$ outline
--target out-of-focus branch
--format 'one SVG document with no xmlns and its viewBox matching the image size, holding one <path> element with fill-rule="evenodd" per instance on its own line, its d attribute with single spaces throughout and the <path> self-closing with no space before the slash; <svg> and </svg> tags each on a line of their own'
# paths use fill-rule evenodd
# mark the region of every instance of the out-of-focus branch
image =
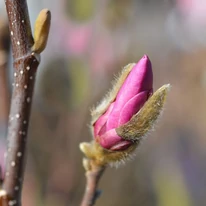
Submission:
<svg viewBox="0 0 206 206">
<path fill-rule="evenodd" d="M 4 124 L 6 124 L 8 120 L 9 106 L 10 104 L 9 97 L 8 78 L 8 72 L 7 68 L 9 51 L 10 44 L 9 35 L 9 31 L 7 21 L 2 17 L 0 17 L 0 98 L 0 121 Z"/>
<path fill-rule="evenodd" d="M 86 185 L 84 195 L 81 204 L 81 206 L 92 206 L 94 205 L 97 198 L 99 197 L 100 193 L 98 190 L 98 184 L 100 179 L 104 172 L 106 168 L 106 166 L 99 165 L 89 159 L 83 159 L 83 163 L 86 173 L 85 172 L 86 178 Z"/>
<path fill-rule="evenodd" d="M 33 93 L 34 85 L 35 81 L 36 71 L 40 61 L 39 53 L 31 49 L 35 43 L 32 36 L 30 23 L 27 4 L 26 0 L 7 0 L 5 1 L 9 22 L 9 27 L 12 46 L 13 55 L 14 77 L 13 90 L 11 102 L 11 106 L 9 118 L 7 158 L 6 171 L 4 179 L 3 188 L 9 200 L 9 205 L 14 205 L 21 206 L 21 195 L 24 171 L 25 153 L 27 138 L 27 133 L 29 122 L 30 113 Z M 41 32 L 43 24 L 38 28 Z M 39 32 L 40 36 L 43 33 Z M 50 17 L 50 12 L 48 11 L 49 16 Z M 47 28 L 47 32 L 49 31 Z M 50 18 L 49 22 L 50 25 Z"/>
</svg>

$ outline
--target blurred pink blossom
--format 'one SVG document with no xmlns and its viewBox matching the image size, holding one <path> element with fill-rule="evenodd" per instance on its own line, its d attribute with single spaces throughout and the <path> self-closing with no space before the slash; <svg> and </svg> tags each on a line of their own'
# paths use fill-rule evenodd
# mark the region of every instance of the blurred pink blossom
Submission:
<svg viewBox="0 0 206 206">
<path fill-rule="evenodd" d="M 178 8 L 181 12 L 185 16 L 190 19 L 191 22 L 202 23 L 206 23 L 206 1 L 204 0 L 176 0 L 176 4 Z"/>
<path fill-rule="evenodd" d="M 84 24 L 86 25 L 70 25 L 70 27 L 68 27 L 67 34 L 67 39 L 65 40 L 65 44 L 66 50 L 73 54 L 74 55 L 81 55 L 87 51 L 89 46 L 89 44 L 91 40 L 91 36 L 92 32 L 91 27 L 89 24 Z"/>
</svg>

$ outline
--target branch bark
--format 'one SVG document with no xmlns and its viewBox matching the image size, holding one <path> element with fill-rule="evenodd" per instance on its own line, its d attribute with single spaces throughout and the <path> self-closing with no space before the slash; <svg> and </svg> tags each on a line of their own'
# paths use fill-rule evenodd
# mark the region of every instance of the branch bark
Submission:
<svg viewBox="0 0 206 206">
<path fill-rule="evenodd" d="M 12 45 L 13 56 L 14 78 L 13 89 L 9 119 L 8 133 L 7 140 L 8 140 L 7 157 L 6 171 L 4 179 L 3 188 L 7 195 L 9 199 L 9 205 L 14 205 L 21 206 L 21 195 L 24 171 L 25 153 L 26 144 L 27 140 L 27 133 L 33 93 L 36 71 L 39 64 L 40 56 L 32 52 L 31 49 L 34 43 L 31 31 L 30 22 L 28 13 L 28 9 L 26 0 L 6 0 L 5 3 L 9 21 L 9 25 L 11 41 Z"/>
<path fill-rule="evenodd" d="M 106 168 L 106 166 L 101 166 L 97 164 L 91 160 L 87 159 L 84 159 L 83 164 L 85 168 L 86 172 L 85 174 L 86 176 L 86 185 L 84 195 L 81 204 L 81 206 L 93 206 L 100 195 L 100 191 L 98 189 L 98 184 Z"/>
<path fill-rule="evenodd" d="M 1 30 L 0 37 L 0 98 L 1 96 L 0 103 L 0 123 L 3 123 L 3 125 L 6 125 L 8 121 L 8 115 L 9 111 L 10 99 L 8 75 L 8 69 L 7 69 L 9 54 L 10 41 L 9 36 L 9 31 L 7 21 L 2 17 L 0 17 L 0 32 Z"/>
</svg>

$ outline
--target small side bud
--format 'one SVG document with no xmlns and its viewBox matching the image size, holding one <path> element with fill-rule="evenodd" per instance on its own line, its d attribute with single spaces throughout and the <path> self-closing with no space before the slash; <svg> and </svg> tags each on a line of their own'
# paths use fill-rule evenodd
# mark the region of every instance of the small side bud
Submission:
<svg viewBox="0 0 206 206">
<path fill-rule="evenodd" d="M 41 10 L 36 20 L 34 30 L 34 44 L 32 48 L 32 51 L 39 54 L 45 49 L 47 43 L 50 27 L 51 17 L 51 13 L 48 9 L 45 9 Z"/>
<path fill-rule="evenodd" d="M 123 125 L 116 129 L 117 134 L 121 137 L 126 140 L 130 140 L 136 142 L 138 142 L 146 133 L 152 129 L 156 121 L 160 115 L 163 108 L 170 85 L 168 84 L 164 85 L 155 92 L 148 100 L 137 114 L 133 116 L 131 120 L 127 123 Z"/>
<path fill-rule="evenodd" d="M 8 195 L 5 190 L 1 189 L 0 192 L 0 206 L 11 205 L 9 203 L 9 199 Z"/>
<path fill-rule="evenodd" d="M 85 154 L 86 154 L 86 157 L 91 158 L 92 158 L 93 155 L 91 153 L 91 147 L 90 149 L 91 145 L 92 144 L 85 142 L 83 142 L 79 144 L 79 147 L 81 151 Z"/>
<path fill-rule="evenodd" d="M 86 171 L 90 171 L 91 169 L 91 167 L 89 159 L 85 158 L 83 158 L 83 162 L 82 163 L 85 170 Z"/>
</svg>

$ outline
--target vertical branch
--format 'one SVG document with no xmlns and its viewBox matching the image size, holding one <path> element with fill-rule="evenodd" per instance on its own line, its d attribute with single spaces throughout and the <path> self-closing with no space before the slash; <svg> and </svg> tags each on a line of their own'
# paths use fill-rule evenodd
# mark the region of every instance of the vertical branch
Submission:
<svg viewBox="0 0 206 206">
<path fill-rule="evenodd" d="M 10 0 L 6 0 L 5 3 L 8 16 L 10 33 L 11 40 L 12 44 L 12 48 L 13 52 L 14 62 L 20 58 L 24 57 L 26 55 L 30 55 L 31 53 L 31 47 L 32 47 L 34 43 L 31 31 L 30 21 L 28 13 L 28 9 L 26 0 L 14 0 L 16 1 Z"/>
<path fill-rule="evenodd" d="M 0 23 L 0 66 L 0 109 L 0 122 L 2 122 L 5 126 L 7 123 L 8 119 L 9 107 L 10 103 L 9 98 L 10 97 L 9 93 L 8 74 L 7 66 L 8 62 L 9 50 L 10 43 L 9 38 L 9 33 L 7 21 L 2 17 L 1 16 Z"/>
<path fill-rule="evenodd" d="M 7 160 L 6 171 L 4 179 L 3 188 L 10 200 L 9 205 L 14 205 L 21 206 L 21 196 L 22 186 L 24 171 L 25 153 L 27 138 L 27 133 L 29 122 L 30 111 L 37 67 L 38 67 L 40 58 L 39 54 L 32 52 L 32 46 L 34 45 L 34 41 L 32 36 L 29 17 L 28 12 L 27 4 L 26 0 L 6 0 L 5 3 L 9 21 L 9 25 L 12 48 L 13 54 L 14 78 L 13 89 L 9 119 L 8 136 Z"/>
<path fill-rule="evenodd" d="M 100 193 L 98 190 L 98 184 L 100 179 L 104 172 L 106 168 L 106 166 L 99 165 L 97 164 L 93 161 L 89 159 L 83 159 L 83 163 L 86 173 L 85 172 L 86 179 L 86 183 L 85 190 L 82 201 L 80 206 L 94 206 L 97 199 L 100 195 Z"/>
<path fill-rule="evenodd" d="M 1 95 L 0 104 L 0 121 L 4 122 L 2 123 L 7 123 L 7 121 L 9 110 L 9 90 L 8 85 L 7 70 L 6 72 L 7 67 L 6 63 L 1 64 L 0 62 L 0 97 Z"/>
</svg>

